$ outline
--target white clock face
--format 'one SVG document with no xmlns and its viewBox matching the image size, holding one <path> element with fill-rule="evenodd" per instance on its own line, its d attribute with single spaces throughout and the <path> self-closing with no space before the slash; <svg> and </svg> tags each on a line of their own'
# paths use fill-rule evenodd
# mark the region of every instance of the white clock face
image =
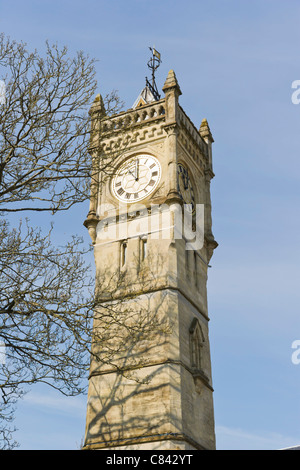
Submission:
<svg viewBox="0 0 300 470">
<path fill-rule="evenodd" d="M 119 169 L 113 179 L 112 186 L 113 193 L 117 199 L 123 202 L 132 203 L 139 201 L 149 196 L 157 186 L 160 180 L 161 174 L 161 167 L 158 161 L 155 157 L 148 155 L 138 155 L 126 161 Z"/>
</svg>

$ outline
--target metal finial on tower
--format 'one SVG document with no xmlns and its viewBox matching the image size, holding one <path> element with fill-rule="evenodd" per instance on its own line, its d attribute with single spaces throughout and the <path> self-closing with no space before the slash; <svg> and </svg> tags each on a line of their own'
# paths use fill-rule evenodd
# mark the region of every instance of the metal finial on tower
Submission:
<svg viewBox="0 0 300 470">
<path fill-rule="evenodd" d="M 159 52 L 153 47 L 153 48 L 149 47 L 152 53 L 152 55 L 150 59 L 147 64 L 152 73 L 152 82 L 151 84 L 146 76 L 146 86 L 148 86 L 153 95 L 156 100 L 160 100 L 160 95 L 158 92 L 157 86 L 155 80 L 155 73 L 156 69 L 160 66 L 161 62 L 161 56 Z"/>
</svg>

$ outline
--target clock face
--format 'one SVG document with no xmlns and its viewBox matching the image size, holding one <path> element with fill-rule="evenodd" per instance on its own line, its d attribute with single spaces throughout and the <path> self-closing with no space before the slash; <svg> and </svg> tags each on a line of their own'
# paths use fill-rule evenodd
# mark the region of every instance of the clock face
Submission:
<svg viewBox="0 0 300 470">
<path fill-rule="evenodd" d="M 151 194 L 157 186 L 160 180 L 161 172 L 161 167 L 158 161 L 155 157 L 148 155 L 138 155 L 126 161 L 118 170 L 112 182 L 112 191 L 116 198 L 123 202 L 130 203 L 139 201 L 145 198 Z"/>
<path fill-rule="evenodd" d="M 191 205 L 191 209 L 190 212 L 193 213 L 195 212 L 195 204 L 194 193 L 191 181 L 189 177 L 188 171 L 182 164 L 178 164 L 178 184 L 180 193 L 183 200 L 185 204 L 187 204 Z"/>
</svg>

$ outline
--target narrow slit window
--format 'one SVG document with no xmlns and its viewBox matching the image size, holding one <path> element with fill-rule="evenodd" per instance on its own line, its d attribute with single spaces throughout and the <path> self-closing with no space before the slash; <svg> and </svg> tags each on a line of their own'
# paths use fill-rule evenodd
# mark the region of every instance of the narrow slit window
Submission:
<svg viewBox="0 0 300 470">
<path fill-rule="evenodd" d="M 195 251 L 194 254 L 194 278 L 195 286 L 199 285 L 198 284 L 198 278 L 197 261 L 197 255 Z"/>
<path fill-rule="evenodd" d="M 121 267 L 123 267 L 124 266 L 126 262 L 127 248 L 127 243 L 125 242 L 123 242 L 121 246 Z"/>
<path fill-rule="evenodd" d="M 141 256 L 142 262 L 147 256 L 147 241 L 146 239 L 142 239 L 141 242 Z"/>
</svg>

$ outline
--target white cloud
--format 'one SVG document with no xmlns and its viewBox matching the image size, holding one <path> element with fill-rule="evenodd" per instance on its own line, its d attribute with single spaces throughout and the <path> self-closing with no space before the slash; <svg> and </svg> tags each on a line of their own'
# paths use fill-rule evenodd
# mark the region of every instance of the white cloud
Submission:
<svg viewBox="0 0 300 470">
<path fill-rule="evenodd" d="M 217 446 L 217 450 L 279 450 L 288 447 L 300 445 L 300 437 L 296 437 L 288 436 L 277 433 L 273 433 L 269 432 L 263 433 L 262 432 L 254 433 L 238 428 L 232 428 L 220 425 L 216 426 Z"/>
<path fill-rule="evenodd" d="M 45 411 L 51 410 L 51 412 L 64 413 L 81 416 L 85 415 L 86 409 L 86 397 L 66 397 L 62 395 L 55 395 L 49 394 L 47 395 L 39 393 L 34 392 L 26 394 L 23 400 L 24 405 L 28 405 L 32 407 L 42 409 Z"/>
</svg>

